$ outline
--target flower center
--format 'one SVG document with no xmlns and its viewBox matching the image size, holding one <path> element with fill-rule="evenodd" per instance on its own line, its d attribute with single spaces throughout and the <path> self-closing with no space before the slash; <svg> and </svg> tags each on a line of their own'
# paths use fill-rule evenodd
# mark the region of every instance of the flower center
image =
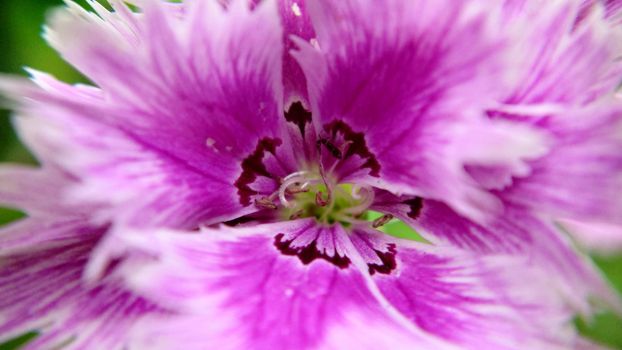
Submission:
<svg viewBox="0 0 622 350">
<path fill-rule="evenodd" d="M 302 218 L 315 218 L 319 223 L 330 225 L 337 223 L 347 227 L 358 221 L 364 221 L 363 216 L 373 202 L 374 196 L 373 189 L 348 183 L 338 184 L 331 176 L 322 176 L 320 172 L 300 171 L 291 174 L 284 178 L 278 190 L 269 196 L 255 200 L 255 205 L 268 209 L 278 209 L 280 217 L 285 220 L 292 220 Z"/>
<path fill-rule="evenodd" d="M 344 121 L 336 119 L 318 128 L 312 126 L 312 114 L 299 102 L 294 102 L 284 114 L 287 125 L 284 141 L 280 138 L 266 137 L 259 140 L 254 150 L 243 159 L 241 164 L 242 172 L 235 182 L 241 204 L 245 206 L 253 205 L 259 209 L 254 216 L 263 220 L 293 220 L 301 218 L 315 218 L 317 222 L 326 226 L 336 224 L 348 227 L 359 224 L 371 225 L 378 228 L 389 222 L 393 217 L 390 213 L 370 220 L 369 210 L 373 203 L 376 190 L 368 186 L 362 186 L 355 183 L 361 179 L 380 177 L 380 164 L 367 145 L 364 133 L 353 129 Z"/>
</svg>

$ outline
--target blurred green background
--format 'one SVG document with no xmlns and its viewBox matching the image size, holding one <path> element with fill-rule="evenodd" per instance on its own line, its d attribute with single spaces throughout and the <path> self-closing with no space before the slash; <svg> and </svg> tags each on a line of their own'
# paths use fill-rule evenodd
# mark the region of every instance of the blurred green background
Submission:
<svg viewBox="0 0 622 350">
<path fill-rule="evenodd" d="M 53 74 L 56 77 L 69 82 L 83 82 L 84 78 L 58 57 L 56 53 L 46 45 L 41 36 L 42 29 L 47 11 L 54 7 L 62 4 L 62 0 L 0 0 L 0 72 L 26 76 L 23 67 L 30 67 Z M 577 319 L 577 325 L 582 332 L 592 338 L 615 349 L 622 349 L 622 320 L 611 313 L 604 313 L 591 322 Z M 10 123 L 10 111 L 1 110 L 0 121 L 0 161 L 9 162 L 30 163 L 34 165 L 35 161 L 25 148 L 18 141 Z M 618 289 L 622 292 L 622 255 L 617 256 L 594 257 L 595 261 Z M 7 208 L 0 208 L 0 226 L 22 216 L 20 212 Z M 0 350 L 16 349 L 32 335 L 28 335 L 24 338 L 0 345 Z M 83 0 L 78 2 L 84 5 Z"/>
</svg>

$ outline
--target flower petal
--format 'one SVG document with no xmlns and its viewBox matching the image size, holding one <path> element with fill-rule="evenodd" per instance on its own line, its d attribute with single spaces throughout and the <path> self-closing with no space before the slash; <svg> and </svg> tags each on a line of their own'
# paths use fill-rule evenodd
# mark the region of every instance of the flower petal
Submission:
<svg viewBox="0 0 622 350">
<path fill-rule="evenodd" d="M 578 243 L 582 247 L 588 249 L 591 253 L 608 254 L 615 254 L 622 250 L 622 226 L 615 224 L 595 222 L 584 222 L 572 220 L 561 220 L 560 224 Z"/>
<path fill-rule="evenodd" d="M 0 228 L 0 254 L 6 255 L 10 253 L 22 252 L 30 250 L 34 247 L 39 248 L 62 244 L 68 240 L 79 238 L 81 234 L 88 236 L 92 219 L 89 215 L 99 208 L 94 204 L 89 202 L 84 202 L 78 205 L 67 200 L 68 191 L 77 183 L 75 178 L 48 164 L 41 168 L 19 165 L 5 165 L 0 167 L 0 204 L 26 212 L 28 217 Z M 100 223 L 91 225 L 97 227 L 105 226 Z"/>
<path fill-rule="evenodd" d="M 622 128 L 622 105 L 608 99 L 599 103 L 561 115 L 550 117 L 543 129 L 555 136 L 549 153 L 529 163 L 531 170 L 530 175 L 514 179 L 511 185 L 497 194 L 505 200 L 523 206 L 530 207 L 541 213 L 545 213 L 555 218 L 561 218 L 622 223 L 622 203 L 618 195 L 622 189 L 622 155 L 619 151 L 622 146 L 622 138 L 619 132 Z"/>
<path fill-rule="evenodd" d="M 36 247 L 43 247 L 59 245 L 68 240 L 76 239 L 82 233 L 88 236 L 88 230 L 85 226 L 85 217 L 75 216 L 55 219 L 35 217 L 23 219 L 0 228 L 0 254 L 6 254 L 27 251 Z"/>
<path fill-rule="evenodd" d="M 22 210 L 32 215 L 66 215 L 70 213 L 79 213 L 84 211 L 84 207 L 80 208 L 76 207 L 72 208 L 69 204 L 64 203 L 65 194 L 63 192 L 66 188 L 68 183 L 71 183 L 71 178 L 57 169 L 50 167 L 43 169 L 20 165 L 2 165 L 0 168 L 0 205 L 6 206 Z"/>
<path fill-rule="evenodd" d="M 620 311 L 622 305 L 615 293 L 587 257 L 576 251 L 555 227 L 544 222 L 522 209 L 508 205 L 503 216 L 487 226 L 483 226 L 461 216 L 445 205 L 435 201 L 425 201 L 420 216 L 414 225 L 421 228 L 421 235 L 430 235 L 439 240 L 483 254 L 502 253 L 513 255 L 527 255 L 536 263 L 574 290 L 573 305 L 584 314 L 591 314 L 594 310 L 589 303 L 593 297 Z"/>
<path fill-rule="evenodd" d="M 380 165 L 379 180 L 371 177 L 367 181 L 395 192 L 415 194 L 430 198 L 443 199 L 462 212 L 481 219 L 498 207 L 498 202 L 475 187 L 463 170 L 465 160 L 481 159 L 482 163 L 502 163 L 540 154 L 543 148 L 530 130 L 515 130 L 514 134 L 498 130 L 496 123 L 480 119 L 482 110 L 502 92 L 505 78 L 502 72 L 506 50 L 502 29 L 494 26 L 495 12 L 501 9 L 474 1 L 453 2 L 449 1 L 394 1 L 387 4 L 352 0 L 335 2 L 318 0 L 306 2 L 318 36 L 316 47 L 298 39 L 300 50 L 295 54 L 306 75 L 316 126 L 321 135 L 332 122 L 341 121 L 357 132 L 363 133 L 366 147 Z M 508 136 L 504 141 L 510 151 L 502 161 L 493 147 L 486 147 L 502 138 L 500 134 Z M 535 150 L 523 148 L 526 140 L 537 146 Z"/>
<path fill-rule="evenodd" d="M 579 23 L 575 23 L 581 11 L 580 1 L 513 1 L 521 3 L 515 11 L 507 10 L 505 23 L 514 27 L 520 35 L 516 37 L 515 45 L 519 48 L 520 56 L 515 57 L 515 66 L 519 69 L 515 86 L 504 100 L 506 104 L 545 105 L 565 104 L 577 105 L 592 101 L 602 95 L 612 92 L 618 84 L 622 69 L 622 64 L 617 60 L 620 50 L 620 32 L 609 25 L 598 10 L 588 15 Z"/>
<path fill-rule="evenodd" d="M 213 123 L 218 116 L 197 115 L 202 107 L 214 114 L 219 112 L 240 114 L 252 112 L 242 120 L 218 120 L 243 127 L 247 125 L 258 127 L 270 120 L 251 117 L 257 114 L 258 101 L 263 99 L 267 108 L 281 98 L 281 27 L 278 22 L 277 7 L 275 1 L 264 1 L 252 11 L 244 1 L 234 1 L 225 10 L 216 0 L 169 6 L 160 1 L 143 1 L 140 14 L 132 12 L 120 1 L 114 1 L 114 13 L 100 8 L 97 15 L 86 11 L 74 3 L 68 1 L 68 7 L 55 11 L 46 30 L 46 37 L 62 56 L 81 71 L 106 93 L 110 100 L 145 111 L 155 112 L 156 121 L 150 121 L 154 127 L 165 118 L 169 125 L 174 117 L 177 121 L 189 119 L 194 123 Z M 125 116 L 125 122 L 132 122 L 131 116 Z M 184 106 L 186 114 L 179 113 Z M 255 45 L 258 41 L 266 45 Z M 222 99 L 223 93 L 229 99 Z M 268 118 L 276 117 L 266 113 Z"/>
<path fill-rule="evenodd" d="M 577 22 L 580 23 L 583 19 L 591 13 L 600 9 L 604 7 L 604 14 L 608 20 L 610 20 L 614 25 L 618 25 L 622 23 L 622 1 L 618 0 L 583 0 L 581 10 L 580 16 L 578 16 Z"/>
<path fill-rule="evenodd" d="M 409 319 L 427 332 L 457 344 L 466 349 L 568 349 L 578 338 L 568 323 L 572 316 L 572 311 L 564 303 L 560 297 L 561 288 L 542 270 L 525 258 L 517 258 L 505 255 L 483 256 L 449 248 L 441 248 L 413 246 L 409 248 L 406 243 L 398 244 L 396 255 L 398 267 L 396 273 L 372 275 L 374 280 L 387 300 Z"/>
<path fill-rule="evenodd" d="M 309 103 L 306 81 L 304 74 L 298 63 L 289 52 L 295 49 L 295 45 L 291 38 L 293 36 L 308 41 L 312 40 L 316 36 L 306 7 L 306 0 L 281 0 L 279 3 L 279 10 L 283 24 L 284 34 L 283 70 L 284 100 L 286 106 L 294 101 L 298 100 L 303 101 L 307 104 Z"/>
<path fill-rule="evenodd" d="M 25 135 L 42 154 L 85 181 L 76 193 L 81 196 L 116 205 L 117 214 L 133 224 L 192 228 L 200 222 L 223 221 L 243 215 L 254 208 L 244 209 L 234 184 L 242 171 L 242 163 L 265 137 L 278 137 L 282 117 L 281 98 L 281 30 L 274 1 L 263 3 L 251 12 L 240 0 L 225 10 L 215 2 L 197 2 L 181 14 L 154 2 L 149 2 L 141 14 L 131 13 L 124 5 L 100 18 L 72 5 L 55 16 L 48 31 L 48 38 L 64 56 L 98 84 L 99 88 L 66 85 L 40 73 L 34 73 L 34 80 L 42 89 L 31 88 L 17 92 L 27 97 L 20 114 L 32 117 L 20 122 Z M 204 27 L 209 22 L 209 31 Z"/>
<path fill-rule="evenodd" d="M 271 349 L 344 348 L 353 337 L 358 338 L 358 345 L 368 348 L 394 344 L 397 339 L 404 342 L 400 346 L 411 348 L 453 348 L 440 341 L 430 339 L 407 323 L 391 314 L 390 307 L 383 306 L 368 287 L 366 278 L 350 261 L 352 245 L 348 246 L 346 234 L 338 225 L 326 230 L 316 226 L 311 219 L 292 222 L 235 228 L 208 229 L 198 234 L 163 232 L 119 237 L 130 244 L 158 259 L 131 265 L 130 283 L 138 290 L 151 298 L 189 313 L 188 318 L 146 324 L 143 328 L 144 340 L 139 344 L 144 347 L 172 346 L 190 348 L 218 347 L 228 349 Z M 307 236 L 316 234 L 315 243 L 310 243 Z M 381 331 L 385 332 L 398 338 L 381 337 Z M 332 236 L 329 252 L 327 240 L 321 236 Z M 370 337 L 360 337 L 370 331 Z M 214 316 L 220 321 L 213 325 Z"/>
<path fill-rule="evenodd" d="M 528 163 L 529 172 L 512 178 L 496 188 L 498 196 L 513 203 L 532 208 L 536 211 L 553 217 L 593 221 L 607 221 L 620 222 L 622 218 L 622 205 L 617 195 L 622 188 L 622 156 L 619 151 L 622 144 L 620 133 L 622 118 L 622 106 L 614 94 L 622 77 L 622 64 L 619 59 L 620 47 L 620 31 L 605 20 L 600 11 L 594 11 L 577 23 L 577 13 L 581 11 L 579 1 L 529 1 L 521 3 L 517 12 L 508 14 L 507 23 L 520 23 L 517 32 L 525 33 L 517 44 L 523 48 L 516 64 L 522 71 L 511 92 L 500 101 L 501 105 L 488 111 L 490 118 L 510 120 L 519 125 L 535 127 L 550 140 L 548 153 Z M 495 176 L 489 169 L 476 169 L 476 177 L 487 178 Z"/>
<path fill-rule="evenodd" d="M 120 255 L 130 256 L 126 267 L 128 282 L 141 294 L 189 315 L 185 318 L 146 320 L 138 332 L 139 344 L 145 347 L 170 346 L 184 340 L 184 346 L 192 349 L 207 344 L 228 349 L 249 348 L 343 348 L 354 334 L 363 348 L 393 343 L 397 339 L 407 342 L 401 348 L 429 348 L 429 340 L 420 329 L 464 348 L 520 349 L 525 344 L 538 349 L 566 349 L 578 339 L 569 325 L 573 310 L 566 302 L 572 291 L 525 258 L 497 255 L 482 256 L 453 248 L 425 247 L 386 236 L 370 229 L 356 229 L 347 236 L 340 226 L 317 227 L 311 219 L 292 222 L 230 228 L 206 229 L 201 234 L 166 231 L 125 233 L 117 238 L 130 247 Z M 394 334 L 397 338 L 380 337 L 379 330 Z M 526 280 L 548 282 L 537 288 Z M 128 251 L 141 252 L 141 258 L 132 258 Z M 431 348 L 448 346 L 440 342 Z M 221 321 L 210 325 L 215 316 Z M 380 264 L 388 264 L 391 268 L 383 269 Z"/>
<path fill-rule="evenodd" d="M 84 285 L 81 277 L 90 254 L 101 234 L 101 230 L 95 229 L 87 230 L 84 226 L 82 230 L 66 229 L 63 241 L 56 233 L 38 232 L 39 236 L 48 237 L 48 242 L 41 241 L 36 245 L 18 252 L 9 252 L 2 250 L 0 254 L 0 342 L 36 329 L 40 334 L 28 346 L 33 349 L 46 348 L 54 348 L 65 343 L 68 349 L 98 348 L 121 349 L 127 342 L 127 335 L 134 323 L 140 318 L 151 313 L 164 314 L 164 310 L 131 293 L 116 280 L 108 279 L 92 285 Z"/>
<path fill-rule="evenodd" d="M 107 223 L 96 223 L 91 214 L 97 207 L 88 202 L 81 205 L 67 204 L 63 199 L 68 190 L 76 184 L 76 179 L 46 163 L 42 169 L 19 166 L 5 166 L 0 169 L 0 202 L 28 211 L 29 217 L 0 228 L 0 343 L 11 338 L 33 330 L 39 333 L 27 346 L 33 349 L 51 349 L 62 345 L 69 349 L 99 348 L 122 349 L 127 343 L 127 334 L 136 320 L 150 313 L 163 314 L 164 310 L 129 292 L 109 270 L 100 280 L 86 285 L 82 278 L 92 251 L 109 227 Z"/>
</svg>

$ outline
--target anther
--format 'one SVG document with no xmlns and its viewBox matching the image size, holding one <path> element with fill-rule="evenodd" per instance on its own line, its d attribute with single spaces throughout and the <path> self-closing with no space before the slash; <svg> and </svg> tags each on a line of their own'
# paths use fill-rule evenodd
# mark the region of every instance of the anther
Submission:
<svg viewBox="0 0 622 350">
<path fill-rule="evenodd" d="M 259 199 L 255 199 L 254 203 L 256 207 L 257 207 L 261 209 L 270 209 L 275 210 L 278 208 L 276 204 L 274 204 L 272 200 L 267 197 L 263 197 Z"/>
<path fill-rule="evenodd" d="M 317 206 L 322 207 L 326 206 L 328 203 L 328 201 L 323 199 L 322 196 L 322 191 L 317 191 L 315 197 L 315 202 Z"/>
<path fill-rule="evenodd" d="M 372 227 L 375 228 L 376 228 L 380 227 L 384 225 L 394 218 L 395 217 L 391 214 L 386 214 L 376 219 L 372 222 Z"/>
<path fill-rule="evenodd" d="M 291 195 L 299 193 L 304 193 L 309 191 L 310 190 L 303 185 L 301 185 L 295 184 L 285 189 L 286 193 Z"/>
<path fill-rule="evenodd" d="M 286 207 L 290 207 L 290 204 L 286 197 L 286 193 L 287 194 L 299 193 L 297 192 L 292 192 L 290 188 L 291 187 L 297 188 L 298 187 L 303 190 L 308 186 L 310 181 L 304 177 L 308 173 L 305 171 L 301 171 L 299 172 L 293 173 L 285 177 L 280 185 L 279 190 L 276 192 L 281 203 L 283 205 Z M 299 183 L 305 181 L 301 186 Z M 301 191 L 299 192 L 305 192 Z"/>
</svg>

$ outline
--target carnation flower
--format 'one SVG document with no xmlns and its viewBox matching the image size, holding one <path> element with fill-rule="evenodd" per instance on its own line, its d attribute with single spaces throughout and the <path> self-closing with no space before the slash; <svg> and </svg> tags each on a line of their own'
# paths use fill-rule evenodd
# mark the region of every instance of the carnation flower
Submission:
<svg viewBox="0 0 622 350">
<path fill-rule="evenodd" d="M 26 210 L 29 217 L 0 230 L 0 339 L 35 330 L 42 332 L 28 347 L 205 349 L 374 348 L 435 349 L 583 349 L 595 346 L 578 336 L 570 323 L 576 314 L 592 315 L 595 302 L 622 310 L 614 292 L 565 236 L 574 224 L 619 226 L 622 217 L 616 191 L 620 189 L 620 104 L 614 94 L 621 76 L 613 8 L 580 1 L 411 0 L 384 2 L 358 0 L 189 2 L 141 1 L 137 11 L 116 0 L 111 11 L 92 1 L 93 14 L 72 3 L 53 14 L 45 36 L 64 58 L 91 80 L 94 85 L 69 85 L 41 72 L 31 71 L 33 83 L 4 78 L 1 87 L 16 103 L 16 125 L 22 138 L 42 163 L 39 169 L 4 165 L 0 170 L 0 203 Z"/>
</svg>

